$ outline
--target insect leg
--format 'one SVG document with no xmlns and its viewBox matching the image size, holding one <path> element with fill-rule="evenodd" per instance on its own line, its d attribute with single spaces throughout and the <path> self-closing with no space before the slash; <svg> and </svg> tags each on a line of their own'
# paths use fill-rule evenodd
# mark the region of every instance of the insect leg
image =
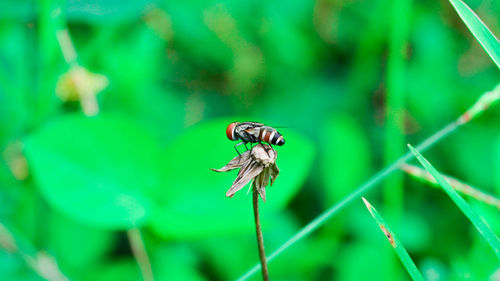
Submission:
<svg viewBox="0 0 500 281">
<path fill-rule="evenodd" d="M 246 147 L 246 143 L 242 142 L 239 143 L 234 146 L 234 147 L 240 157 L 241 155 L 238 150 L 237 147 L 238 146 L 242 145 L 240 144 L 245 144 L 245 148 Z"/>
</svg>

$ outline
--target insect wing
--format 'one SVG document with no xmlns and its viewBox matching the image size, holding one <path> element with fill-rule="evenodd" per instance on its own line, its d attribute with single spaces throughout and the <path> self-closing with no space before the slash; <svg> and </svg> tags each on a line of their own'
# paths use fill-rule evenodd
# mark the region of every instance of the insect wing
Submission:
<svg viewBox="0 0 500 281">
<path fill-rule="evenodd" d="M 264 126 L 264 124 L 262 123 L 255 122 L 250 121 L 246 122 L 243 122 L 240 124 L 246 127 L 255 127 L 255 128 Z"/>
<path fill-rule="evenodd" d="M 247 134 L 255 136 L 257 138 L 258 138 L 261 130 L 261 127 L 251 127 L 246 129 L 243 131 L 247 133 Z"/>
</svg>

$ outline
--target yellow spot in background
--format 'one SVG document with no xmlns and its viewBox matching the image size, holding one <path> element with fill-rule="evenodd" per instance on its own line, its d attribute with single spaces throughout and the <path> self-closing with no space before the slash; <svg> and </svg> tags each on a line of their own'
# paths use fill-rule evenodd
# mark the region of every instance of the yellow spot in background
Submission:
<svg viewBox="0 0 500 281">
<path fill-rule="evenodd" d="M 24 180 L 28 177 L 29 173 L 28 168 L 28 164 L 26 159 L 22 153 L 23 145 L 20 141 L 13 141 L 8 144 L 2 154 L 3 157 L 6 162 L 9 169 L 14 177 L 18 180 Z"/>
<path fill-rule="evenodd" d="M 62 101 L 66 102 L 79 101 L 83 111 L 88 116 L 92 116 L 98 113 L 99 110 L 96 98 L 97 94 L 103 90 L 109 85 L 109 81 L 107 77 L 103 75 L 90 72 L 85 68 L 78 65 L 73 65 L 66 73 L 59 77 L 56 87 L 56 94 Z"/>
</svg>

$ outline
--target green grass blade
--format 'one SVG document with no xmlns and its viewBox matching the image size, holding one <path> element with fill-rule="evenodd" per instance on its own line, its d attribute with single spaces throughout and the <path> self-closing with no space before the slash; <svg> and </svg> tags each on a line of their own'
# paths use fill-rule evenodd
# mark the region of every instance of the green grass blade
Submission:
<svg viewBox="0 0 500 281">
<path fill-rule="evenodd" d="M 475 14 L 473 10 L 468 7 L 462 0 L 449 0 L 463 21 L 472 33 L 476 39 L 481 45 L 491 58 L 496 64 L 499 69 L 500 67 L 500 43 L 498 40 L 479 17 Z"/>
<path fill-rule="evenodd" d="M 375 208 L 363 197 L 361 198 L 368 209 L 371 215 L 374 219 L 382 231 L 389 241 L 391 245 L 394 249 L 409 274 L 413 280 L 417 281 L 424 281 L 423 277 L 413 261 L 404 247 L 392 230 L 389 227 L 385 221 Z"/>
<path fill-rule="evenodd" d="M 477 229 L 479 232 L 489 244 L 494 251 L 500 261 L 500 241 L 498 238 L 489 227 L 470 206 L 449 184 L 431 164 L 415 149 L 411 145 L 407 145 L 411 151 L 420 162 L 423 166 L 436 180 L 439 184 L 446 192 L 460 209 L 468 218 Z"/>
</svg>

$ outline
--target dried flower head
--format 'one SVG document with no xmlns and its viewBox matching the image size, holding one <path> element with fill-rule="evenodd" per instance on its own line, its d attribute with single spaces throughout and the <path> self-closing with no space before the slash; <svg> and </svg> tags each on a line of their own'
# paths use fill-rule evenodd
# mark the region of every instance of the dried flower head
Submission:
<svg viewBox="0 0 500 281">
<path fill-rule="evenodd" d="M 226 196 L 231 197 L 248 183 L 253 180 L 253 185 L 259 193 L 263 201 L 265 202 L 265 188 L 270 181 L 271 186 L 273 184 L 279 173 L 279 169 L 276 164 L 277 152 L 269 145 L 259 143 L 251 149 L 234 158 L 225 166 L 220 169 L 212 169 L 213 171 L 220 172 L 224 172 L 239 168 L 240 170 L 230 189 L 226 192 Z"/>
</svg>

